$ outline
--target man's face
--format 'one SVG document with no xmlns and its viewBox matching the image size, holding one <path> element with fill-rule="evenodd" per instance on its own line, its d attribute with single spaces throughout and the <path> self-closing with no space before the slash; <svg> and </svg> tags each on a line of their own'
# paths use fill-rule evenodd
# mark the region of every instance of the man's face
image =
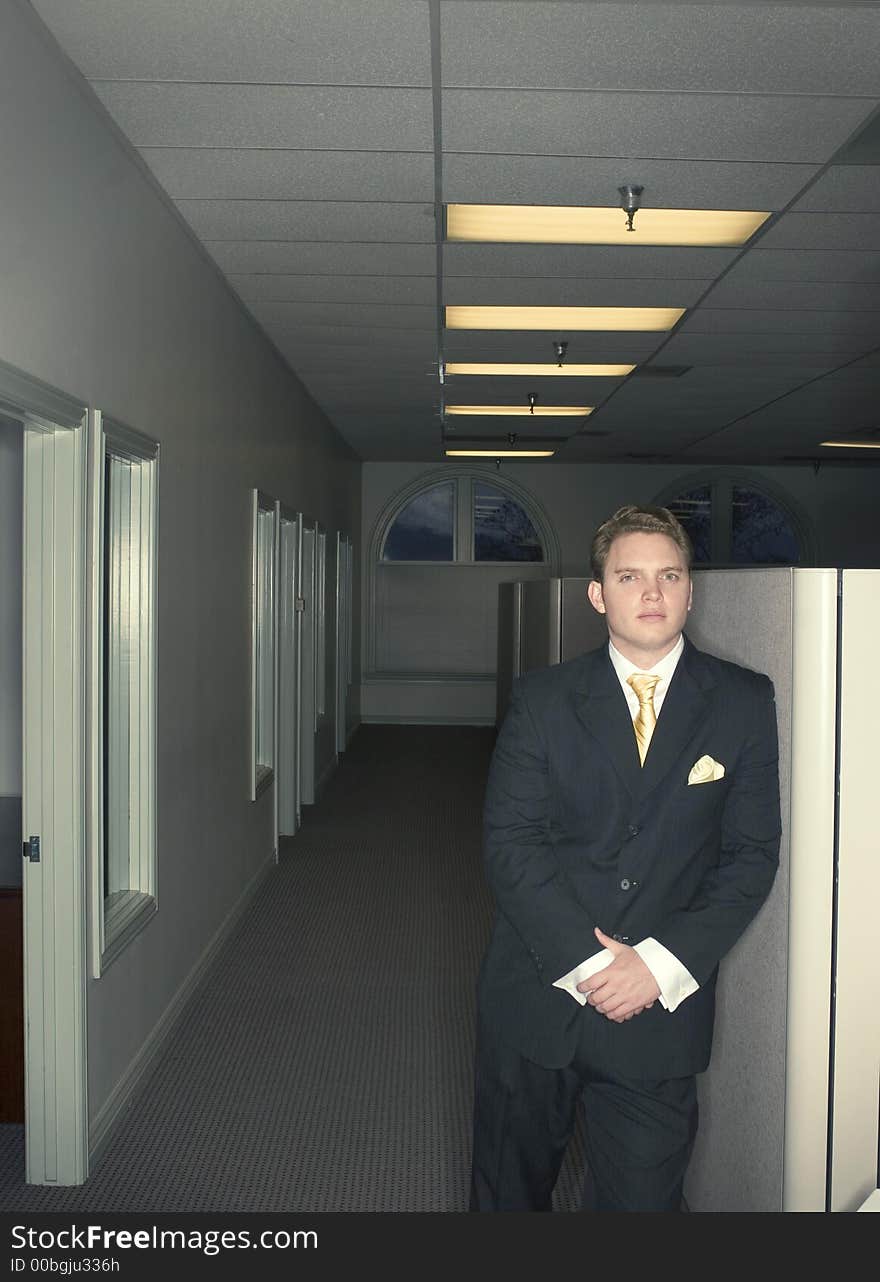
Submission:
<svg viewBox="0 0 880 1282">
<path fill-rule="evenodd" d="M 661 658 L 673 648 L 683 628 L 691 604 L 692 586 L 684 556 L 674 541 L 666 534 L 634 532 L 618 536 L 612 543 L 606 564 L 603 582 L 590 581 L 587 594 L 595 609 L 606 615 L 610 639 L 620 652 L 640 667 L 647 667 Z"/>
</svg>

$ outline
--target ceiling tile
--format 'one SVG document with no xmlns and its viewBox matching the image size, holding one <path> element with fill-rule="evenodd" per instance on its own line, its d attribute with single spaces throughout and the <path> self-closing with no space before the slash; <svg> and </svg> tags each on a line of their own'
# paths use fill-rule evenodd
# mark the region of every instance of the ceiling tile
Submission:
<svg viewBox="0 0 880 1282">
<path fill-rule="evenodd" d="M 207 241 L 207 247 L 222 269 L 231 273 L 258 273 L 368 275 L 384 272 L 398 274 L 433 275 L 436 267 L 436 250 L 434 245 L 374 243 L 367 242 Z"/>
<path fill-rule="evenodd" d="M 574 277 L 613 276 L 618 278 L 713 279 L 734 261 L 738 251 L 734 249 L 674 247 L 479 244 L 446 242 L 443 247 L 444 277 L 477 276 L 565 278 Z"/>
<path fill-rule="evenodd" d="M 146 83 L 97 81 L 92 88 L 135 147 L 251 147 L 362 150 L 431 151 L 433 143 L 431 91 L 418 89 L 230 84 Z"/>
<path fill-rule="evenodd" d="M 711 284 L 712 280 L 698 280 L 587 278 L 492 278 L 449 276 L 445 281 L 443 302 L 450 305 L 632 306 L 691 307 Z"/>
<path fill-rule="evenodd" d="M 252 310 L 260 322 L 276 332 L 284 329 L 315 325 L 337 325 L 342 328 L 371 326 L 377 329 L 404 328 L 435 330 L 437 322 L 436 308 L 425 306 L 378 305 L 341 303 L 303 303 L 261 302 L 253 306 Z"/>
<path fill-rule="evenodd" d="M 558 154 L 598 157 L 629 156 L 699 160 L 825 162 L 869 113 L 874 104 L 871 100 L 806 96 L 740 96 L 717 94 L 648 94 L 640 92 L 590 92 L 444 90 L 442 103 L 444 150 L 513 154 L 553 152 Z"/>
<path fill-rule="evenodd" d="M 249 303 L 269 301 L 367 303 L 416 303 L 430 305 L 436 304 L 436 285 L 434 276 L 350 276 L 324 275 L 229 275 L 230 282 L 242 298 Z"/>
<path fill-rule="evenodd" d="M 187 198 L 348 200 L 402 202 L 434 200 L 434 165 L 430 153 L 263 150 L 233 148 L 142 148 L 141 154 L 161 184 L 173 198 Z"/>
<path fill-rule="evenodd" d="M 430 242 L 434 240 L 434 210 L 432 205 L 370 202 L 185 200 L 176 201 L 182 215 L 198 234 L 208 241 L 249 239 L 274 241 L 281 239 L 321 240 Z"/>
<path fill-rule="evenodd" d="M 774 211 L 786 206 L 817 171 L 816 164 L 775 165 L 766 163 L 680 160 L 634 159 L 625 156 L 586 159 L 578 155 L 471 155 L 447 151 L 443 159 L 443 198 L 445 202 L 615 206 L 618 202 L 618 187 L 627 181 L 643 186 L 642 207 L 747 209 Z"/>
<path fill-rule="evenodd" d="M 32 0 L 37 11 L 86 76 L 119 79 L 204 80 L 242 82 L 430 85 L 430 58 L 427 5 L 421 0 L 307 0 L 221 0 L 139 0 L 88 0 L 87 4 L 61 0 Z"/>
<path fill-rule="evenodd" d="M 445 85 L 476 85 L 615 89 L 625 85 L 647 90 L 696 90 L 782 94 L 838 92 L 842 80 L 854 95 L 877 93 L 876 51 L 880 43 L 880 16 L 873 7 L 761 4 L 563 3 L 550 2 L 509 4 L 498 0 L 441 0 L 442 80 Z"/>
<path fill-rule="evenodd" d="M 791 212 L 779 219 L 761 238 L 761 249 L 786 249 L 874 251 L 880 240 L 880 212 L 852 213 L 813 213 Z"/>
<path fill-rule="evenodd" d="M 852 312 L 780 310 L 770 311 L 711 308 L 704 306 L 685 316 L 681 326 L 681 333 L 746 333 L 754 335 L 781 333 L 792 335 L 799 333 L 829 335 L 857 335 L 866 339 L 865 346 L 873 345 L 880 330 L 880 312 Z"/>
<path fill-rule="evenodd" d="M 830 359 L 835 364 L 863 352 L 870 343 L 865 337 L 848 334 L 828 334 L 822 331 L 811 333 L 791 333 L 784 330 L 777 332 L 736 333 L 732 332 L 712 334 L 679 331 L 671 337 L 658 357 L 659 362 L 699 363 L 712 365 L 727 356 L 742 360 L 769 361 L 798 359 L 817 360 L 817 368 L 825 366 Z"/>
<path fill-rule="evenodd" d="M 470 360 L 539 361 L 553 359 L 553 335 L 546 332 L 512 331 L 498 332 L 484 331 L 444 330 L 443 339 L 445 360 Z M 557 336 L 568 341 L 567 360 L 573 363 L 596 361 L 635 362 L 654 352 L 661 345 L 664 335 L 656 334 L 594 332 L 575 332 Z"/>
<path fill-rule="evenodd" d="M 880 212 L 880 165 L 839 165 L 830 167 L 826 172 L 795 205 L 794 209 L 799 212 Z"/>
<path fill-rule="evenodd" d="M 775 250 L 758 247 L 745 254 L 729 273 L 727 280 L 783 281 L 880 282 L 880 251 L 866 251 L 831 249 L 815 250 Z"/>
<path fill-rule="evenodd" d="M 706 302 L 707 306 L 714 308 L 731 307 L 735 308 L 846 311 L 872 311 L 880 314 L 880 283 L 803 282 L 799 281 L 768 282 L 733 279 L 729 275 L 713 288 Z"/>
</svg>

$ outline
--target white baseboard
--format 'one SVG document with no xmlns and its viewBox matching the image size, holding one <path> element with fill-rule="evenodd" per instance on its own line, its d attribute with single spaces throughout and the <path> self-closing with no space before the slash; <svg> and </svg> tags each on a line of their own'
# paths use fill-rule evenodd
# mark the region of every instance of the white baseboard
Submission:
<svg viewBox="0 0 880 1282">
<path fill-rule="evenodd" d="M 169 1004 L 90 1125 L 89 1144 L 90 1167 L 102 1153 L 122 1116 L 133 1101 L 139 1088 L 150 1074 L 185 1005 L 246 909 L 265 878 L 276 866 L 274 856 L 263 864 L 248 884 L 180 986 Z"/>
</svg>

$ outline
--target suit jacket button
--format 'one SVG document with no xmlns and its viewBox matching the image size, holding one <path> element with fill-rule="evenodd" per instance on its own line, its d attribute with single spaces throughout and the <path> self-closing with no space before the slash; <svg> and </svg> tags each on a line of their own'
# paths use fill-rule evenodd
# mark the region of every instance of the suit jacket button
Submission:
<svg viewBox="0 0 880 1282">
<path fill-rule="evenodd" d="M 631 837 L 634 837 L 638 835 L 640 831 L 639 825 L 629 825 L 628 832 Z"/>
<path fill-rule="evenodd" d="M 623 878 L 620 882 L 620 889 L 624 891 L 628 891 L 631 887 L 632 883 L 629 878 Z"/>
<path fill-rule="evenodd" d="M 613 934 L 612 937 L 614 941 L 619 942 L 623 942 L 623 937 L 618 934 Z"/>
</svg>

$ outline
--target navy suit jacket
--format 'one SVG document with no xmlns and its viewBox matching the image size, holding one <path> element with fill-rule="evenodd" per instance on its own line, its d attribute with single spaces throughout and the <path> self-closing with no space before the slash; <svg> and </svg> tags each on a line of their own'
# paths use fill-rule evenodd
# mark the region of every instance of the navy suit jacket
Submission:
<svg viewBox="0 0 880 1282">
<path fill-rule="evenodd" d="M 667 691 L 643 768 L 640 764 L 629 708 L 605 646 L 561 665 L 530 672 L 516 682 L 492 760 L 485 804 L 486 873 L 496 901 L 496 920 L 478 984 L 482 1034 L 502 1038 L 536 1063 L 555 1068 L 570 1063 L 579 1039 L 586 1034 L 599 1062 L 636 1079 L 663 1079 L 703 1071 L 709 1062 L 714 1014 L 714 990 L 717 965 L 755 915 L 770 890 L 778 863 L 780 828 L 776 721 L 772 682 L 766 677 L 697 650 L 685 637 L 685 647 Z M 596 926 L 630 945 L 652 935 L 685 965 L 701 987 L 672 1013 L 657 1004 L 619 1025 L 551 984 L 601 948 L 592 931 Z M 725 766 L 723 779 L 688 786 L 689 770 L 705 754 Z"/>
</svg>

